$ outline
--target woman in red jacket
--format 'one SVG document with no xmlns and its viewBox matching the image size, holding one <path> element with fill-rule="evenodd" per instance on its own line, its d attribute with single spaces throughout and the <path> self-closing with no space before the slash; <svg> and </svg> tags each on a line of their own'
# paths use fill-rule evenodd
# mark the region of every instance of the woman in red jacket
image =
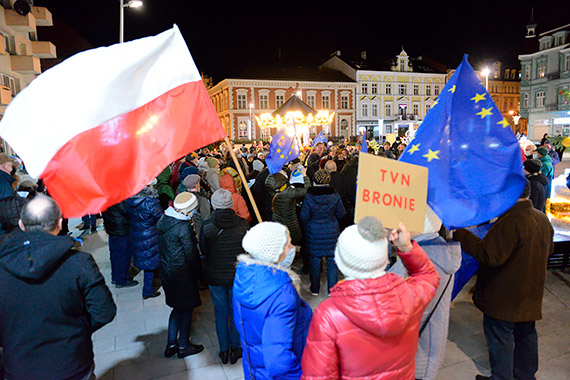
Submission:
<svg viewBox="0 0 570 380">
<path fill-rule="evenodd" d="M 439 275 L 423 249 L 410 240 L 410 234 L 401 222 L 400 229 L 391 231 L 389 237 L 380 222 L 372 217 L 366 217 L 357 224 L 345 229 L 339 238 L 335 253 L 335 260 L 338 267 L 345 276 L 345 281 L 340 282 L 331 289 L 330 296 L 317 307 L 312 320 L 302 360 L 303 380 L 320 379 L 413 380 L 415 375 L 415 361 L 421 317 L 424 310 L 434 296 L 439 283 Z M 388 245 L 387 236 L 398 250 L 398 254 L 411 276 L 406 279 L 385 271 L 388 261 Z"/>
</svg>

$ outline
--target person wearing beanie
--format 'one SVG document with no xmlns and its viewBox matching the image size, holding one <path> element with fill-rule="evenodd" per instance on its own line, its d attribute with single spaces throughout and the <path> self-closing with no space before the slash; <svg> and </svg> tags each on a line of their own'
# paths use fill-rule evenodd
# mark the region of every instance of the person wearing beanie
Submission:
<svg viewBox="0 0 570 380">
<path fill-rule="evenodd" d="M 554 173 L 554 169 L 552 165 L 552 158 L 548 154 L 548 149 L 545 147 L 539 147 L 537 150 L 537 159 L 541 162 L 542 166 L 541 166 L 540 170 L 548 180 L 548 183 L 546 187 L 546 199 L 550 199 L 551 189 L 551 184 L 553 179 Z"/>
<path fill-rule="evenodd" d="M 274 174 L 268 176 L 265 182 L 265 186 L 270 190 L 270 197 L 272 213 L 272 220 L 287 226 L 291 236 L 293 245 L 301 245 L 303 236 L 297 216 L 296 205 L 297 200 L 304 197 L 310 184 L 309 179 L 306 174 L 306 169 L 299 164 L 299 168 L 303 177 L 304 188 L 296 188 L 290 185 L 287 176 L 282 172 Z"/>
<path fill-rule="evenodd" d="M 206 180 L 212 191 L 216 191 L 216 190 L 220 189 L 219 178 L 219 171 L 220 165 L 218 159 L 211 157 L 207 157 L 205 160 L 208 166 L 207 170 L 205 172 L 205 176 Z"/>
<path fill-rule="evenodd" d="M 216 329 L 220 351 L 219 356 L 223 364 L 227 364 L 228 360 L 234 365 L 241 356 L 241 342 L 233 318 L 232 289 L 236 267 L 237 256 L 244 253 L 241 242 L 250 226 L 244 219 L 240 218 L 232 208 L 233 202 L 232 195 L 227 189 L 220 189 L 213 193 L 211 200 L 214 210 L 210 218 L 204 222 L 200 236 L 200 246 L 202 254 L 205 255 L 205 280 L 209 287 L 214 309 Z M 233 181 L 228 174 L 229 180 L 233 185 Z"/>
<path fill-rule="evenodd" d="M 453 239 L 461 243 L 461 248 L 479 262 L 479 267 L 473 297 L 473 303 L 483 314 L 483 329 L 487 343 L 491 368 L 491 377 L 477 375 L 476 380 L 493 379 L 512 379 L 515 373 L 517 379 L 534 379 L 539 365 L 538 343 L 536 321 L 541 319 L 548 258 L 552 253 L 554 248 L 553 238 L 554 230 L 547 216 L 534 208 L 529 199 L 531 188 L 529 181 L 525 181 L 525 188 L 518 200 L 510 209 L 500 216 L 482 239 L 465 229 L 458 229 L 453 234 Z"/>
<path fill-rule="evenodd" d="M 411 236 L 426 253 L 435 267 L 440 277 L 440 282 L 436 294 L 423 313 L 419 340 L 416 355 L 416 364 L 415 379 L 422 380 L 435 380 L 439 368 L 443 362 L 448 334 L 450 307 L 455 274 L 461 265 L 462 258 L 460 245 L 455 242 L 448 243 L 438 233 L 442 225 L 441 219 L 427 206 L 423 233 L 412 232 Z M 407 278 L 408 272 L 400 259 L 388 271 Z"/>
<path fill-rule="evenodd" d="M 330 298 L 326 299 L 317 307 L 310 327 L 302 362 L 303 374 L 301 378 L 306 380 L 329 379 L 386 379 L 413 380 L 415 373 L 415 359 L 422 313 L 435 294 L 439 283 L 439 276 L 433 264 L 418 243 L 411 240 L 410 233 L 401 222 L 398 229 L 387 232 L 380 221 L 373 217 L 365 217 L 356 224 L 346 228 L 340 235 L 335 251 L 335 260 L 339 269 L 345 276 L 345 281 L 340 282 L 331 289 Z M 398 255 L 411 276 L 405 279 L 393 273 L 385 273 L 388 262 L 388 238 L 397 249 Z"/>
<path fill-rule="evenodd" d="M 524 171 L 526 175 L 527 180 L 529 180 L 531 187 L 530 199 L 535 209 L 544 212 L 545 214 L 547 193 L 548 179 L 541 171 L 542 163 L 536 159 L 528 159 L 523 162 Z"/>
<path fill-rule="evenodd" d="M 211 207 L 209 199 L 204 194 L 208 192 L 203 190 L 202 186 L 205 182 L 200 175 L 191 174 L 186 177 L 182 183 L 184 190 L 196 196 L 198 202 L 198 206 L 193 215 L 192 221 L 193 220 L 198 239 L 200 238 L 201 228 L 204 220 L 208 219 L 211 214 Z"/>
<path fill-rule="evenodd" d="M 257 159 L 255 159 L 252 163 L 252 170 L 250 170 L 250 174 L 247 176 L 248 186 L 251 188 L 254 184 L 260 172 L 264 169 L 265 165 L 264 164 L 261 160 Z"/>
<path fill-rule="evenodd" d="M 153 285 L 155 273 L 159 266 L 159 233 L 156 227 L 158 221 L 164 213 L 159 201 L 157 192 L 151 184 L 157 180 L 155 179 L 138 193 L 125 201 L 125 207 L 130 223 L 130 240 L 133 250 L 133 263 L 136 268 L 144 271 L 142 294 L 143 299 L 157 297 L 161 294 Z"/>
<path fill-rule="evenodd" d="M 198 251 L 196 235 L 192 221 L 193 214 L 198 206 L 198 201 L 194 194 L 184 192 L 177 195 L 172 205 L 164 213 L 156 225 L 160 235 L 160 265 L 162 284 L 166 298 L 166 304 L 173 308 L 169 317 L 167 343 L 164 355 L 170 357 L 176 354 L 181 358 L 199 353 L 203 350 L 203 346 L 190 343 L 190 335 L 193 310 L 201 304 L 198 282 L 201 270 L 201 264 Z"/>
<path fill-rule="evenodd" d="M 224 192 L 220 192 L 216 191 L 212 196 L 211 200 L 213 209 L 222 208 L 230 208 L 234 210 L 238 216 L 244 219 L 249 223 L 252 218 L 244 198 L 237 192 L 234 179 L 230 174 L 223 174 L 220 178 L 220 188 L 228 191 Z M 216 195 L 216 198 L 213 196 Z"/>
<path fill-rule="evenodd" d="M 313 296 L 318 296 L 320 288 L 321 266 L 322 258 L 326 259 L 328 291 L 338 282 L 338 270 L 334 260 L 335 247 L 340 231 L 338 220 L 347 215 L 339 195 L 334 188 L 329 186 L 331 175 L 327 170 L 321 169 L 314 173 L 314 186 L 308 189 L 300 213 L 300 218 L 303 229 L 304 247 L 310 259 L 310 290 Z"/>
<path fill-rule="evenodd" d="M 312 314 L 311 308 L 299 295 L 300 277 L 289 268 L 296 254 L 287 227 L 277 222 L 263 222 L 254 226 L 247 232 L 242 241 L 242 246 L 247 254 L 238 256 L 238 260 L 233 287 L 233 302 L 234 320 L 240 336 L 243 353 L 242 365 L 246 379 L 298 380 L 301 376 L 301 361 Z"/>
</svg>

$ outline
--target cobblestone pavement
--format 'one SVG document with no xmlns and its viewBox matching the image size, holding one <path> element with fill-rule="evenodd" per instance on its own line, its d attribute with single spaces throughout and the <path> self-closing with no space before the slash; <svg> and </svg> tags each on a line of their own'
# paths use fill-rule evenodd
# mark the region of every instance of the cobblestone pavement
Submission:
<svg viewBox="0 0 570 380">
<path fill-rule="evenodd" d="M 192 379 L 199 380 L 232 380 L 243 379 L 241 360 L 234 365 L 222 365 L 218 357 L 218 345 L 215 330 L 213 307 L 208 290 L 201 293 L 203 303 L 194 313 L 192 332 L 192 342 L 202 344 L 206 347 L 202 353 L 182 359 L 164 358 L 163 353 L 166 343 L 166 332 L 170 308 L 165 305 L 164 294 L 154 299 L 142 300 L 142 273 L 135 277 L 141 284 L 133 288 L 117 289 L 110 284 L 110 265 L 106 234 L 100 224 L 98 233 L 87 235 L 84 240 L 84 250 L 93 254 L 110 288 L 118 308 L 117 316 L 111 323 L 95 333 L 93 338 L 97 379 L 102 380 L 143 380 L 147 379 L 174 380 Z M 570 275 L 557 271 L 548 271 L 543 310 L 543 320 L 537 322 L 539 341 L 540 367 L 537 378 L 541 380 L 569 380 L 570 373 Z M 474 307 L 468 291 L 473 284 L 472 280 L 452 303 L 449 333 L 445 358 L 436 380 L 473 380 L 478 372 L 489 376 L 489 367 L 486 344 L 482 328 L 482 313 Z M 311 295 L 308 288 L 308 276 L 303 276 L 302 295 L 314 309 L 325 297 L 323 290 L 318 298 Z M 71 220 L 70 227 L 78 224 L 80 220 Z M 324 277 L 321 289 L 326 289 Z"/>
</svg>

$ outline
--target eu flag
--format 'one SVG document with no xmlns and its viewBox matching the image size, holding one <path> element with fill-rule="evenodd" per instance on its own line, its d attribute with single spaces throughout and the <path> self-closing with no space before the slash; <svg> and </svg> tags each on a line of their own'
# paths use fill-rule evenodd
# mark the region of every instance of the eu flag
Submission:
<svg viewBox="0 0 570 380">
<path fill-rule="evenodd" d="M 328 140 L 327 139 L 321 131 L 317 136 L 313 142 L 312 146 L 314 147 L 315 146 L 319 143 L 322 143 L 327 144 Z"/>
<path fill-rule="evenodd" d="M 520 148 L 507 120 L 503 116 L 470 65 L 466 56 L 444 88 L 417 131 L 414 140 L 410 142 L 399 160 L 427 167 L 429 171 L 428 190 L 428 204 L 442 220 L 445 226 L 451 229 L 480 224 L 501 215 L 514 205 L 525 187 L 525 178 L 523 173 Z"/>
<path fill-rule="evenodd" d="M 279 129 L 272 139 L 270 146 L 270 151 L 266 159 L 266 164 L 271 175 L 279 172 L 285 164 L 300 156 L 300 145 L 297 137 L 296 136 L 296 132 L 294 124 L 289 124 L 284 127 Z"/>
<path fill-rule="evenodd" d="M 364 131 L 362 134 L 362 141 L 361 148 L 361 152 L 366 153 L 368 153 L 367 142 L 366 138 L 366 134 Z"/>
</svg>

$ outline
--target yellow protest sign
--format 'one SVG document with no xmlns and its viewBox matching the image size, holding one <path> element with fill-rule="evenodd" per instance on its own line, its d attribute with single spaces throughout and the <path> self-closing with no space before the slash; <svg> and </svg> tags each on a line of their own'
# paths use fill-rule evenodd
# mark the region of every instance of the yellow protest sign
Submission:
<svg viewBox="0 0 570 380">
<path fill-rule="evenodd" d="M 396 134 L 386 134 L 386 140 L 384 141 L 391 143 L 389 144 L 393 144 L 395 142 L 396 138 Z"/>
<path fill-rule="evenodd" d="M 397 228 L 400 221 L 404 223 L 409 231 L 423 232 L 426 207 L 428 178 L 428 169 L 424 167 L 363 153 L 360 153 L 359 161 L 355 219 L 356 223 L 365 216 L 373 216 L 377 218 L 388 228 Z"/>
</svg>

